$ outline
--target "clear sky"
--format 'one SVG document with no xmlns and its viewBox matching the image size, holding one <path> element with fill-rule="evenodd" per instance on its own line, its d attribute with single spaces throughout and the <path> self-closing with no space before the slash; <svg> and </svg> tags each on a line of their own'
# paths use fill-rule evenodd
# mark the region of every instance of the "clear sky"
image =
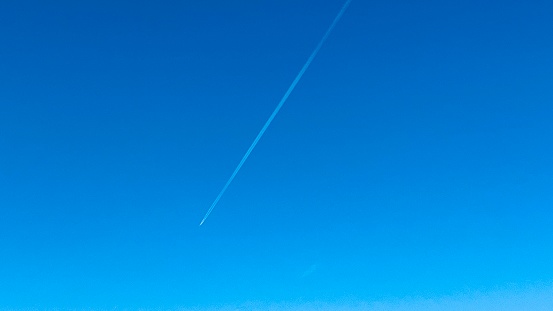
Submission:
<svg viewBox="0 0 553 311">
<path fill-rule="evenodd" d="M 506 288 L 551 287 L 553 280 L 553 2 L 547 0 L 521 1 L 444 1 L 354 0 L 274 121 L 203 227 L 199 222 L 342 5 L 342 0 L 230 1 L 42 1 L 0 1 L 0 309 L 31 309 L 196 308 L 200 310 L 253 303 L 305 306 L 315 302 L 330 305 L 348 302 L 398 301 L 407 297 L 450 297 L 456 293 L 491 292 Z"/>
</svg>

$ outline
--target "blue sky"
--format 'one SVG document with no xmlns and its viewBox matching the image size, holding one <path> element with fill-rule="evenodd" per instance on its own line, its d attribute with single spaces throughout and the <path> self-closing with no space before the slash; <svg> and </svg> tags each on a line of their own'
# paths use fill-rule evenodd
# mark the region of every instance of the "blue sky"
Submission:
<svg viewBox="0 0 553 311">
<path fill-rule="evenodd" d="M 394 301 L 408 297 L 449 297 L 455 293 L 492 291 L 506 287 L 550 286 L 553 282 L 553 211 L 553 58 L 553 4 L 549 1 L 354 1 L 204 226 L 197 225 L 338 11 L 342 1 L 62 1 L 48 2 L 24 0 L 0 2 L 0 309 L 102 308 L 197 308 L 210 311 L 215 306 L 239 306 L 255 300 L 263 305 L 355 302 Z"/>
</svg>

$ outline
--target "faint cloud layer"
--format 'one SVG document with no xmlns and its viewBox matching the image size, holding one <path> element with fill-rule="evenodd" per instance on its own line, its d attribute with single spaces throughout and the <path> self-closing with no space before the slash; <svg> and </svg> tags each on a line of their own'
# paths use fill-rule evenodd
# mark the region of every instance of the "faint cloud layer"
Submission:
<svg viewBox="0 0 553 311">
<path fill-rule="evenodd" d="M 553 310 L 553 285 L 538 288 L 512 289 L 483 293 L 477 292 L 453 295 L 436 298 L 412 298 L 375 302 L 345 301 L 330 303 L 319 302 L 303 303 L 274 303 L 274 304 L 259 302 L 250 303 L 234 306 L 221 306 L 170 309 L 152 308 L 136 309 L 146 311 L 152 310 L 199 311 L 330 311 L 431 311 L 492 311 L 549 311 Z M 36 309 L 4 309 L 0 307 L 0 311 L 23 311 L 31 311 Z M 124 308 L 103 309 L 104 310 L 133 310 Z M 99 311 L 101 310 L 89 309 L 70 309 L 75 310 Z M 307 271 L 316 269 L 316 265 L 312 265 Z M 64 309 L 48 309 L 59 311 Z"/>
<path fill-rule="evenodd" d="M 333 303 L 310 303 L 290 304 L 286 303 L 276 304 L 252 303 L 239 306 L 230 306 L 210 308 L 182 309 L 178 311 L 236 311 L 240 310 L 255 311 L 334 311 L 427 311 L 482 311 L 486 310 L 503 311 L 520 311 L 524 310 L 541 311 L 553 311 L 553 285 L 539 289 L 535 288 L 518 290 L 505 290 L 488 293 L 474 293 L 454 295 L 437 298 L 419 298 L 399 299 L 395 301 L 369 302 L 349 302 L 345 301 Z"/>
</svg>

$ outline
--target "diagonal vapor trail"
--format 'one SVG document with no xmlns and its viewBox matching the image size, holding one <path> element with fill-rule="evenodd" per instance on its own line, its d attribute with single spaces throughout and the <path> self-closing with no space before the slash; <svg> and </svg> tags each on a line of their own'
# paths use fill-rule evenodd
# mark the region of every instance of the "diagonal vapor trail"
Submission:
<svg viewBox="0 0 553 311">
<path fill-rule="evenodd" d="M 260 131 L 245 154 L 224 186 L 212 204 L 199 225 L 201 226 L 211 213 L 214 208 L 245 162 L 267 129 L 301 78 L 317 54 L 331 32 L 346 10 L 352 0 L 347 0 L 325 33 L 322 38 L 301 69 L 289 87 L 277 106 Z"/>
</svg>

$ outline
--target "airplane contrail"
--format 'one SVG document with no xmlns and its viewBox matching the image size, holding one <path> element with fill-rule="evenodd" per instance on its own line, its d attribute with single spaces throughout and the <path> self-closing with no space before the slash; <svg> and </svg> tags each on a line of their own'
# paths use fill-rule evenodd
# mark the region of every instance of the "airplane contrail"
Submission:
<svg viewBox="0 0 553 311">
<path fill-rule="evenodd" d="M 289 87 L 277 106 L 264 125 L 241 160 L 228 180 L 212 204 L 199 225 L 201 226 L 211 213 L 214 208 L 245 162 L 258 142 L 281 108 L 311 63 L 331 32 L 346 10 L 352 0 L 347 0 L 325 33 L 322 38 L 301 69 Z"/>
</svg>

